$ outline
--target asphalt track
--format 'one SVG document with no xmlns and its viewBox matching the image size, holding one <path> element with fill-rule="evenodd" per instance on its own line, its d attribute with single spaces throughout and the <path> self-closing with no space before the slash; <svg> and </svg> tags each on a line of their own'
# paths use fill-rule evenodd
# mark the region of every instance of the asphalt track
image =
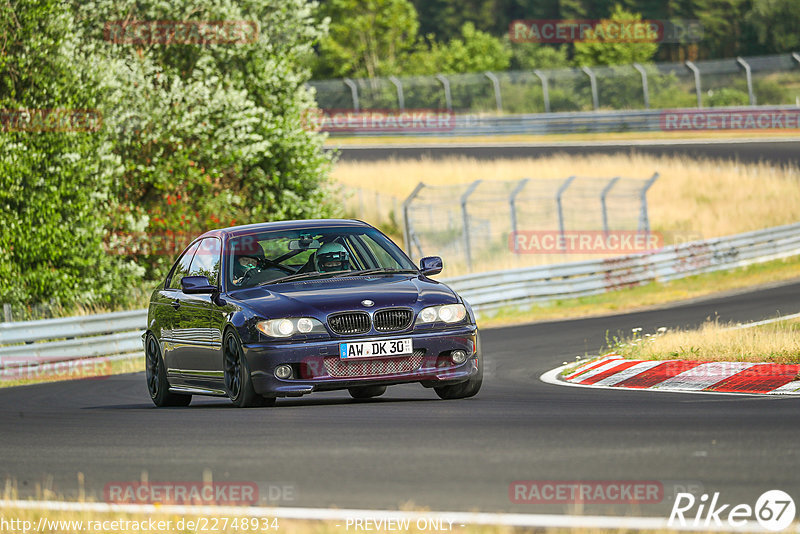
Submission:
<svg viewBox="0 0 800 534">
<path fill-rule="evenodd" d="M 657 156 L 674 155 L 708 159 L 737 159 L 743 162 L 768 162 L 775 164 L 796 166 L 800 164 L 800 139 L 771 139 L 763 137 L 746 140 L 697 140 L 685 141 L 663 140 L 628 142 L 599 142 L 511 143 L 444 144 L 435 146 L 416 144 L 383 146 L 365 145 L 360 147 L 347 145 L 339 148 L 341 161 L 372 161 L 390 158 L 405 159 L 416 159 L 427 157 L 434 159 L 449 156 L 467 156 L 480 159 L 517 158 L 537 158 L 560 154 L 575 155 L 643 153 Z"/>
<path fill-rule="evenodd" d="M 156 409 L 148 400 L 143 373 L 99 379 L 0 389 L 0 476 L 15 480 L 21 497 L 35 497 L 42 486 L 68 499 L 77 497 L 79 472 L 84 474 L 87 496 L 102 500 L 105 484 L 140 480 L 144 471 L 150 481 L 199 481 L 209 469 L 215 481 L 253 481 L 262 487 L 262 503 L 301 506 L 394 509 L 408 503 L 434 510 L 463 510 L 668 516 L 673 492 L 683 487 L 721 493 L 721 502 L 754 504 L 760 492 L 778 488 L 800 498 L 798 444 L 800 440 L 800 398 L 741 397 L 581 389 L 542 383 L 537 377 L 564 361 L 599 350 L 608 332 L 695 325 L 715 315 L 724 321 L 756 320 L 800 311 L 800 280 L 787 285 L 685 303 L 674 307 L 605 317 L 543 323 L 483 331 L 487 375 L 482 392 L 471 400 L 441 401 L 430 391 L 414 385 L 391 388 L 383 398 L 356 402 L 344 393 L 329 393 L 298 399 L 282 399 L 275 408 L 241 410 L 220 399 L 195 399 L 188 408 Z M 663 501 L 653 505 L 599 504 L 585 506 L 514 504 L 509 499 L 509 484 L 516 480 L 564 480 L 661 481 L 665 489 Z"/>
</svg>

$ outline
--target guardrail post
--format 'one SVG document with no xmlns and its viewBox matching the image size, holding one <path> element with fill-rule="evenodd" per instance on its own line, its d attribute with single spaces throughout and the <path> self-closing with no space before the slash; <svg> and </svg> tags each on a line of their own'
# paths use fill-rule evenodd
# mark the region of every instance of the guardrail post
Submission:
<svg viewBox="0 0 800 534">
<path fill-rule="evenodd" d="M 13 318 L 12 317 L 12 309 L 10 304 L 6 303 L 4 305 L 3 303 L 4 322 L 12 322 Z"/>
<path fill-rule="evenodd" d="M 352 100 L 353 104 L 353 110 L 356 112 L 360 111 L 359 101 L 358 90 L 357 86 L 353 80 L 349 78 L 344 78 L 343 83 L 349 87 L 351 91 Z"/>
<path fill-rule="evenodd" d="M 546 114 L 551 112 L 549 93 L 548 80 L 546 74 L 542 71 L 536 68 L 533 72 L 541 81 L 543 93 L 544 107 Z"/>
<path fill-rule="evenodd" d="M 649 90 L 648 79 L 646 71 L 642 65 L 638 63 L 633 63 L 633 67 L 640 73 L 642 81 L 642 85 L 644 105 L 645 109 L 649 109 Z"/>
<path fill-rule="evenodd" d="M 607 213 L 606 197 L 610 191 L 620 178 L 619 176 L 611 179 L 607 185 L 603 189 L 600 196 L 602 212 L 603 226 L 604 232 L 607 237 L 610 231 L 609 228 Z"/>
<path fill-rule="evenodd" d="M 599 109 L 599 104 L 598 91 L 597 86 L 596 77 L 593 71 L 587 66 L 584 66 L 580 68 L 583 72 L 587 74 L 590 80 L 591 90 L 592 94 L 593 108 L 595 111 Z"/>
<path fill-rule="evenodd" d="M 650 230 L 646 195 L 648 190 L 659 177 L 659 173 L 655 172 L 651 178 L 644 185 L 640 192 L 640 209 L 639 232 L 643 231 L 649 235 Z"/>
<path fill-rule="evenodd" d="M 491 72 L 488 71 L 484 73 L 487 78 L 492 82 L 494 90 L 495 96 L 496 106 L 498 113 L 502 113 L 502 99 L 500 90 L 500 86 L 498 78 Z"/>
<path fill-rule="evenodd" d="M 744 69 L 746 76 L 747 90 L 748 88 L 749 105 L 754 106 L 756 105 L 756 99 L 753 91 L 752 74 L 750 65 L 741 57 L 737 57 L 736 60 L 739 65 Z"/>
<path fill-rule="evenodd" d="M 467 202 L 469 197 L 481 182 L 481 180 L 477 180 L 472 183 L 461 197 L 461 205 L 463 222 L 464 234 L 465 252 L 468 271 L 472 272 L 471 244 L 470 242 L 469 219 L 467 208 Z"/>
<path fill-rule="evenodd" d="M 436 74 L 435 77 L 442 85 L 444 90 L 446 106 L 447 110 L 452 112 L 453 108 L 452 103 L 452 98 L 450 86 L 448 78 L 441 74 Z"/>
<path fill-rule="evenodd" d="M 392 75 L 388 79 L 395 85 L 397 93 L 397 97 L 399 109 L 402 111 L 405 109 L 404 96 L 402 83 L 397 77 Z"/>
<path fill-rule="evenodd" d="M 563 213 L 562 200 L 562 196 L 565 191 L 576 177 L 574 175 L 567 178 L 564 183 L 560 186 L 557 192 L 556 197 L 557 208 L 559 224 L 559 231 L 563 242 L 565 239 L 565 227 Z"/>
<path fill-rule="evenodd" d="M 411 236 L 412 232 L 411 227 L 411 223 L 409 217 L 409 209 L 412 202 L 418 195 L 421 190 L 425 187 L 424 183 L 420 182 L 402 204 L 403 216 L 404 243 L 407 249 L 409 256 L 413 256 L 413 253 L 411 241 Z"/>
<path fill-rule="evenodd" d="M 687 60 L 685 63 L 686 67 L 692 72 L 694 76 L 696 96 L 697 100 L 697 107 L 702 109 L 702 99 L 701 78 L 700 71 L 696 65 L 691 61 Z"/>
<path fill-rule="evenodd" d="M 516 198 L 528 183 L 529 178 L 523 178 L 514 188 L 510 195 L 509 200 L 511 223 L 511 233 L 513 241 L 513 250 L 516 254 L 518 250 L 518 243 L 516 238 L 517 228 Z"/>
</svg>

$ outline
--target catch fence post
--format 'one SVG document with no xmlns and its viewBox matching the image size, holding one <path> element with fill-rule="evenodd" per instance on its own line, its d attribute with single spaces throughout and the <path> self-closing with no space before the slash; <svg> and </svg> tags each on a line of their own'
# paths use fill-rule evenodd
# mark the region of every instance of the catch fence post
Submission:
<svg viewBox="0 0 800 534">
<path fill-rule="evenodd" d="M 565 242 L 565 226 L 563 213 L 562 198 L 563 194 L 572 182 L 576 177 L 574 175 L 567 178 L 564 182 L 559 188 L 556 195 L 557 210 L 559 223 L 559 231 L 561 236 L 562 242 Z"/>
<path fill-rule="evenodd" d="M 405 246 L 407 249 L 408 255 L 413 258 L 413 252 L 411 238 L 412 233 L 411 224 L 409 217 L 409 209 L 411 204 L 418 195 L 421 190 L 425 187 L 424 183 L 420 182 L 405 200 L 402 207 L 403 225 Z"/>
<path fill-rule="evenodd" d="M 659 173 L 655 172 L 651 178 L 644 185 L 640 192 L 640 211 L 639 232 L 643 231 L 649 235 L 650 230 L 649 219 L 646 195 L 648 190 L 659 177 Z"/>
<path fill-rule="evenodd" d="M 610 191 L 620 178 L 621 177 L 613 177 L 609 182 L 602 191 L 600 196 L 602 212 L 603 227 L 605 235 L 608 236 L 609 232 L 609 227 L 607 213 L 606 197 Z"/>
<path fill-rule="evenodd" d="M 519 194 L 527 184 L 530 178 L 524 178 L 519 182 L 510 195 L 509 200 L 511 223 L 511 233 L 513 241 L 513 249 L 514 253 L 518 253 L 518 244 L 516 236 L 518 228 L 517 227 L 517 222 L 516 199 Z"/>
<path fill-rule="evenodd" d="M 467 264 L 467 268 L 470 273 L 472 270 L 472 264 L 471 249 L 470 236 L 469 217 L 467 207 L 467 203 L 470 196 L 481 182 L 483 180 L 477 180 L 472 183 L 461 197 L 461 205 L 463 224 L 463 231 L 465 247 L 465 252 Z"/>
</svg>

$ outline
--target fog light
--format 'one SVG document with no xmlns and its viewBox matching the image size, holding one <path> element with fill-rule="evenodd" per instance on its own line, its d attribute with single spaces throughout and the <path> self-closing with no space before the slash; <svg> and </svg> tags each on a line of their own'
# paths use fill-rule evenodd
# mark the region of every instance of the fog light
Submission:
<svg viewBox="0 0 800 534">
<path fill-rule="evenodd" d="M 292 377 L 293 373 L 291 366 L 285 364 L 277 366 L 274 372 L 275 376 L 280 379 L 287 379 Z"/>
<path fill-rule="evenodd" d="M 467 358 L 467 353 L 462 350 L 456 350 L 451 352 L 451 356 L 453 363 L 457 364 L 461 364 L 465 362 Z"/>
</svg>

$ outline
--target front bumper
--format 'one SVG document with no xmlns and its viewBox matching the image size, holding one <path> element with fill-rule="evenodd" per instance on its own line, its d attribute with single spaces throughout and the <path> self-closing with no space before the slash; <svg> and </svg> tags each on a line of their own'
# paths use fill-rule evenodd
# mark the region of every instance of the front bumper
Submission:
<svg viewBox="0 0 800 534">
<path fill-rule="evenodd" d="M 261 395 L 269 397 L 299 396 L 317 391 L 328 391 L 360 386 L 387 385 L 418 382 L 427 387 L 463 382 L 478 373 L 479 344 L 477 328 L 472 324 L 448 330 L 380 335 L 361 338 L 342 338 L 292 343 L 261 343 L 247 344 L 243 347 L 255 391 Z M 363 358 L 343 360 L 339 359 L 339 343 L 346 342 L 412 338 L 414 356 L 399 357 Z M 280 379 L 275 376 L 275 368 L 283 364 L 291 365 L 294 371 L 293 379 Z M 449 355 L 453 350 L 464 350 L 468 356 L 465 362 L 457 365 L 452 362 Z"/>
</svg>

